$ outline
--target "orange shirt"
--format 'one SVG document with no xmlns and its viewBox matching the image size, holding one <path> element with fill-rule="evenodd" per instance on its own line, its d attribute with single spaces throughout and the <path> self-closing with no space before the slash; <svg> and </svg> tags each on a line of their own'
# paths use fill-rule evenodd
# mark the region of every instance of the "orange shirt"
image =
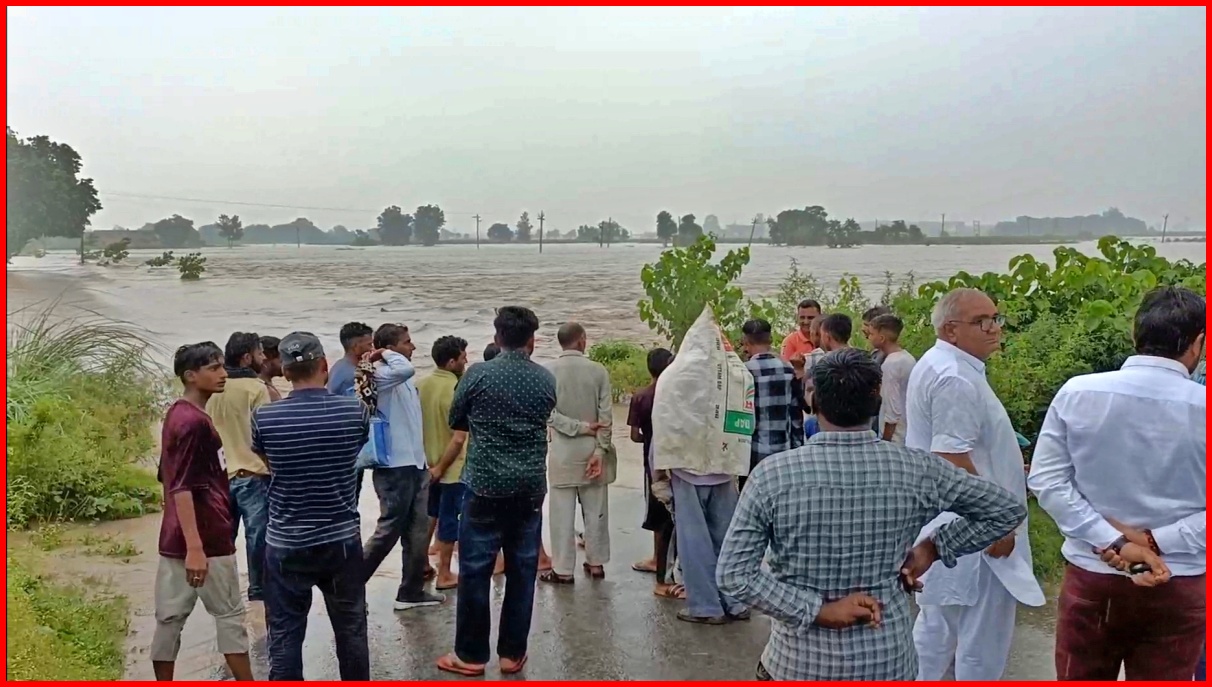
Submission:
<svg viewBox="0 0 1212 687">
<path fill-rule="evenodd" d="M 816 348 L 801 331 L 798 329 L 785 338 L 782 346 L 781 357 L 786 361 L 788 361 L 797 354 L 806 356 Z"/>
</svg>

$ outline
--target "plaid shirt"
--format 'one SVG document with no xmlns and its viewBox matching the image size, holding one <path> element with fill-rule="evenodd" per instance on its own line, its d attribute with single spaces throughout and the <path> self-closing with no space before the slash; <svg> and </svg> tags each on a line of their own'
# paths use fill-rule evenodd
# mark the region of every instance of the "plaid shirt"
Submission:
<svg viewBox="0 0 1212 687">
<path fill-rule="evenodd" d="M 804 447 L 768 458 L 750 474 L 718 559 L 717 580 L 720 591 L 772 617 L 771 635 L 760 661 L 775 680 L 915 680 L 917 672 L 917 657 L 912 637 L 910 595 L 902 589 L 898 572 L 922 527 L 943 511 L 952 511 L 963 516 L 938 531 L 934 538 L 942 564 L 953 568 L 957 557 L 981 551 L 1024 521 L 1026 508 L 1000 487 L 967 473 L 932 454 L 881 441 L 871 431 L 820 433 L 811 438 Z M 881 628 L 828 629 L 812 624 L 824 604 L 861 591 L 879 600 L 884 611 Z M 761 564 L 768 551 L 768 570 Z"/>
<path fill-rule="evenodd" d="M 789 364 L 769 351 L 754 356 L 746 362 L 746 367 L 755 379 L 755 431 L 752 437 L 751 468 L 767 457 L 802 445 L 804 436 L 803 425 L 804 403 L 801 383 L 795 377 L 794 370 Z"/>
</svg>

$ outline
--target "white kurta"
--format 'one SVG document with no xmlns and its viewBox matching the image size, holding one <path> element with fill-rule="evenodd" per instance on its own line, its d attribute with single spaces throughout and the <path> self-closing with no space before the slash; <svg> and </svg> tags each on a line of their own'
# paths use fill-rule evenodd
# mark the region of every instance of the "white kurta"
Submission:
<svg viewBox="0 0 1212 687">
<path fill-rule="evenodd" d="M 924 589 L 917 599 L 924 610 L 915 631 L 923 668 L 944 663 L 937 654 L 956 655 L 957 673 L 966 672 L 960 679 L 1000 679 L 1007 657 L 1013 629 L 1014 606 L 1011 599 L 1030 606 L 1042 606 L 1046 600 L 1034 574 L 1026 520 L 1016 531 L 1016 545 L 1012 555 L 999 560 L 982 553 L 961 557 L 953 569 L 936 563 L 922 578 Z M 1022 453 L 1007 413 L 986 380 L 984 362 L 946 342 L 939 341 L 919 360 L 910 377 L 906 410 L 907 427 L 906 446 L 936 453 L 969 454 L 980 477 L 994 482 L 1025 503 L 1027 495 Z M 945 512 L 923 529 L 922 538 L 958 516 Z M 923 672 L 921 679 L 941 679 Z M 961 662 L 968 665 L 962 672 Z"/>
</svg>

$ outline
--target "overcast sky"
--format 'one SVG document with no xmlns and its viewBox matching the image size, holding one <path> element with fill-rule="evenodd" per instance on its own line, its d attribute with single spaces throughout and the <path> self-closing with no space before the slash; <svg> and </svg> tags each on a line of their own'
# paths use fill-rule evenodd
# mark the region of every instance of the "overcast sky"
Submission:
<svg viewBox="0 0 1212 687">
<path fill-rule="evenodd" d="M 218 212 L 239 213 L 246 224 L 308 217 L 321 226 L 369 227 L 383 206 L 440 203 L 452 228 L 467 229 L 477 211 L 488 221 L 514 222 L 522 210 L 546 211 L 550 227 L 567 228 L 612 216 L 635 231 L 650 231 L 657 211 L 718 215 L 723 223 L 818 203 L 841 217 L 971 220 L 1094 213 L 1113 205 L 1152 224 L 1164 213 L 1202 228 L 1206 201 L 1206 9 L 566 8 L 273 8 L 8 8 L 8 124 L 22 135 L 46 134 L 80 151 L 105 205 L 93 226 L 137 225 L 177 212 L 207 224 Z M 284 205 L 278 208 L 130 198 L 115 193 Z"/>
</svg>

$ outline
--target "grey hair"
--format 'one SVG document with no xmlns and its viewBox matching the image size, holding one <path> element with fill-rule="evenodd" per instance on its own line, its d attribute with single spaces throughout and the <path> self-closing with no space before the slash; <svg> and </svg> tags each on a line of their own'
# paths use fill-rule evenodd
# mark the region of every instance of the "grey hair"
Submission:
<svg viewBox="0 0 1212 687">
<path fill-rule="evenodd" d="M 961 303 L 969 296 L 982 294 L 981 290 L 970 288 L 958 288 L 947 293 L 937 302 L 932 311 L 931 322 L 937 334 L 941 334 L 944 326 L 950 321 L 954 320 L 958 314 Z"/>
</svg>

